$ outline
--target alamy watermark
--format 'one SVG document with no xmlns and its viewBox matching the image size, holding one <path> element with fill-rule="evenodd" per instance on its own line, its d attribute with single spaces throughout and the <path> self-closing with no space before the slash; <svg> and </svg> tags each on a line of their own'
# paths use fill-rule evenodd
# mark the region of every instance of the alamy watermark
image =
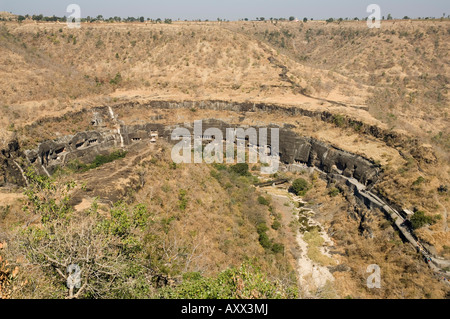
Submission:
<svg viewBox="0 0 450 319">
<path fill-rule="evenodd" d="M 279 163 L 279 128 L 270 128 L 270 144 L 268 141 L 268 128 L 259 128 L 258 131 L 254 128 L 226 128 L 225 133 L 225 139 L 222 129 L 210 127 L 203 132 L 201 120 L 196 120 L 194 123 L 193 135 L 194 133 L 193 144 L 191 132 L 186 128 L 179 127 L 173 130 L 170 138 L 175 141 L 179 141 L 172 149 L 171 155 L 174 163 L 224 163 L 224 143 L 226 152 L 225 160 L 227 164 L 235 163 L 235 157 L 237 157 L 237 163 L 246 163 L 246 146 L 248 149 L 248 163 L 258 163 L 259 156 L 259 162 L 266 165 L 261 167 L 261 173 L 266 174 L 273 174 L 278 171 Z"/>
<path fill-rule="evenodd" d="M 81 271 L 80 267 L 76 264 L 72 264 L 67 267 L 67 273 L 69 274 L 67 278 L 67 287 L 70 289 L 77 288 L 78 290 L 81 286 Z"/>
<path fill-rule="evenodd" d="M 367 286 L 369 289 L 376 288 L 381 288 L 381 271 L 379 266 L 375 264 L 372 264 L 367 267 L 366 272 L 370 273 L 372 274 L 368 276 L 367 281 Z"/>
<path fill-rule="evenodd" d="M 67 6 L 66 11 L 67 13 L 71 13 L 67 18 L 67 24 L 68 28 L 80 28 L 81 26 L 81 9 L 79 5 L 75 4 L 71 4 Z"/>
<path fill-rule="evenodd" d="M 368 16 L 367 21 L 367 26 L 370 28 L 380 28 L 381 26 L 381 9 L 379 5 L 375 4 L 371 4 L 367 6 L 366 11 L 371 14 Z"/>
</svg>

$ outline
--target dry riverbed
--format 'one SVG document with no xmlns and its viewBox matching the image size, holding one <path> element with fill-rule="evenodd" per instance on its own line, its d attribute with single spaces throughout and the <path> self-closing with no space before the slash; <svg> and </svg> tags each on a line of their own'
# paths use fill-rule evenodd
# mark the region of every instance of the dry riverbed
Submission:
<svg viewBox="0 0 450 319">
<path fill-rule="evenodd" d="M 268 187 L 264 189 L 268 194 L 272 196 L 273 204 L 278 212 L 282 213 L 283 224 L 288 226 L 291 231 L 291 239 L 293 242 L 294 250 L 298 252 L 296 255 L 298 279 L 303 297 L 308 298 L 323 297 L 330 298 L 337 297 L 333 285 L 335 279 L 327 266 L 334 266 L 338 264 L 336 257 L 329 254 L 328 249 L 333 245 L 333 241 L 329 237 L 324 230 L 322 225 L 313 218 L 315 214 L 313 209 L 307 208 L 307 203 L 300 197 L 291 195 L 286 189 L 273 187 Z"/>
</svg>

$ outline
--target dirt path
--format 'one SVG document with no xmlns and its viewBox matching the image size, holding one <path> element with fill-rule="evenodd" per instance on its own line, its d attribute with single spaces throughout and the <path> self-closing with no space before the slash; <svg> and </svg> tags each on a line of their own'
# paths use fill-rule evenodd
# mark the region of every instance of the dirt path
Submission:
<svg viewBox="0 0 450 319">
<path fill-rule="evenodd" d="M 308 256 L 308 244 L 297 226 L 295 232 L 290 231 L 288 235 L 293 244 L 297 244 L 297 250 L 299 253 L 297 257 L 297 270 L 298 278 L 304 297 L 309 298 L 316 297 L 317 291 L 324 287 L 329 282 L 333 282 L 334 278 L 328 268 L 312 260 Z M 271 195 L 277 211 L 281 213 L 283 223 L 287 229 L 291 229 L 288 225 L 294 222 L 298 225 L 298 213 L 300 210 L 297 203 L 302 202 L 301 198 L 293 196 L 286 190 L 273 187 L 263 188 Z M 321 232 L 323 238 L 325 243 L 332 243 L 331 239 L 325 234 Z M 320 247 L 321 253 L 326 256 L 332 258 L 326 251 L 324 247 Z M 312 225 L 321 225 L 311 218 L 308 222 Z"/>
</svg>

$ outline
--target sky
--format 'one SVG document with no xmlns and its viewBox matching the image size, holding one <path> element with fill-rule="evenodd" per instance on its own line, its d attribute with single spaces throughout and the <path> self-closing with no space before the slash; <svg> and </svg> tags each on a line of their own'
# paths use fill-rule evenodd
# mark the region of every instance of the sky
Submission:
<svg viewBox="0 0 450 319">
<path fill-rule="evenodd" d="M 450 14 L 450 0 L 322 0 L 219 0 L 87 0 L 0 0 L 0 11 L 7 11 L 16 14 L 43 14 L 47 16 L 68 16 L 66 9 L 68 5 L 73 3 L 81 6 L 81 17 L 102 15 L 106 18 L 115 16 L 126 17 L 131 16 L 135 17 L 142 16 L 146 18 L 167 18 L 185 20 L 204 19 L 215 20 L 219 18 L 229 20 L 236 20 L 246 18 L 251 20 L 257 17 L 276 18 L 293 16 L 300 19 L 304 17 L 318 19 L 354 17 L 362 18 L 370 15 L 365 11 L 368 5 L 374 3 L 380 6 L 382 16 L 387 16 L 389 12 L 394 18 L 402 18 L 407 15 L 412 18 L 421 17 L 441 17 L 445 12 L 446 16 Z"/>
</svg>

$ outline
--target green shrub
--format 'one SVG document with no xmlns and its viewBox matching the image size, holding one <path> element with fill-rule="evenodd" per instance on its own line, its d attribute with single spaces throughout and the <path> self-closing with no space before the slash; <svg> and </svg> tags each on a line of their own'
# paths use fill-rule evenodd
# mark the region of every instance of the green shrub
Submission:
<svg viewBox="0 0 450 319">
<path fill-rule="evenodd" d="M 119 84 L 122 80 L 121 74 L 118 72 L 113 79 L 110 80 L 110 84 L 115 85 Z"/>
<path fill-rule="evenodd" d="M 433 218 L 429 216 L 426 216 L 424 212 L 422 211 L 416 211 L 410 220 L 413 228 L 416 229 L 420 228 L 427 224 L 431 225 L 435 222 Z"/>
<path fill-rule="evenodd" d="M 259 236 L 259 241 L 261 245 L 263 248 L 267 249 L 271 248 L 272 244 L 267 234 L 265 233 L 261 233 Z"/>
<path fill-rule="evenodd" d="M 332 121 L 337 127 L 343 127 L 345 124 L 345 119 L 343 115 L 337 114 L 332 116 Z"/>
<path fill-rule="evenodd" d="M 336 188 L 334 187 L 330 189 L 328 193 L 329 196 L 334 197 L 338 195 L 340 193 L 339 189 Z"/>
<path fill-rule="evenodd" d="M 281 227 L 281 223 L 280 222 L 276 220 L 277 221 L 274 221 L 271 227 L 275 230 L 277 230 Z"/>
<path fill-rule="evenodd" d="M 425 180 L 426 179 L 421 176 L 420 176 L 411 184 L 414 186 L 415 186 L 419 185 L 425 181 Z"/>
<path fill-rule="evenodd" d="M 187 193 L 187 191 L 183 189 L 182 188 L 179 192 L 179 207 L 183 212 L 186 208 L 187 204 L 188 201 L 186 197 Z"/>
<path fill-rule="evenodd" d="M 266 198 L 262 196 L 258 196 L 258 200 L 257 198 L 259 204 L 269 206 L 270 203 L 269 202 Z"/>
<path fill-rule="evenodd" d="M 274 253 L 282 253 L 284 250 L 284 246 L 283 244 L 275 243 L 274 243 L 271 248 Z"/>
<path fill-rule="evenodd" d="M 257 227 L 257 232 L 259 235 L 259 241 L 262 247 L 266 249 L 267 249 L 271 248 L 272 244 L 267 234 L 265 233 L 269 230 L 266 224 L 267 223 L 259 223 Z"/>
<path fill-rule="evenodd" d="M 177 168 L 177 164 L 174 162 L 170 163 L 169 164 L 169 168 L 175 170 Z"/>
<path fill-rule="evenodd" d="M 302 178 L 299 178 L 293 181 L 291 188 L 290 186 L 289 191 L 294 193 L 299 196 L 304 196 L 308 190 L 309 189 L 309 185 L 307 181 L 306 180 Z"/>
<path fill-rule="evenodd" d="M 126 157 L 127 152 L 125 151 L 118 150 L 106 155 L 97 155 L 92 163 L 88 164 L 85 164 L 78 161 L 80 160 L 75 160 L 68 163 L 66 167 L 70 170 L 74 172 L 85 172 L 91 169 L 93 169 L 101 166 L 107 163 L 109 163 L 115 160 Z"/>
<path fill-rule="evenodd" d="M 193 281 L 202 279 L 202 276 L 200 272 L 186 272 L 188 273 L 184 273 L 182 277 L 184 278 L 182 279 L 186 281 L 189 280 L 193 280 Z"/>
<path fill-rule="evenodd" d="M 232 165 L 231 168 L 232 171 L 241 176 L 248 176 L 250 175 L 249 171 L 249 167 L 247 163 L 237 163 L 239 164 Z"/>
<path fill-rule="evenodd" d="M 214 163 L 212 164 L 214 168 L 220 171 L 221 170 L 226 170 L 227 168 L 228 167 L 224 164 L 218 163 Z"/>
<path fill-rule="evenodd" d="M 250 262 L 245 262 L 239 267 L 230 268 L 220 273 L 215 277 L 203 277 L 197 273 L 184 279 L 183 283 L 175 287 L 169 287 L 161 289 L 159 298 L 168 299 L 257 299 L 288 299 L 297 298 L 298 294 L 298 289 L 295 285 L 287 286 L 275 281 L 270 281 L 264 273 Z"/>
<path fill-rule="evenodd" d="M 112 162 L 115 160 L 125 157 L 127 153 L 126 151 L 118 150 L 113 152 L 108 155 L 97 155 L 93 162 L 89 165 L 89 168 L 96 168 L 104 164 Z"/>
<path fill-rule="evenodd" d="M 257 230 L 258 234 L 264 233 L 268 231 L 269 230 L 266 224 L 267 223 L 260 223 L 259 225 L 258 223 Z"/>
<path fill-rule="evenodd" d="M 89 170 L 88 165 L 85 164 L 80 162 L 77 158 L 76 160 L 70 161 L 66 166 L 68 169 L 74 172 L 83 172 Z"/>
</svg>

